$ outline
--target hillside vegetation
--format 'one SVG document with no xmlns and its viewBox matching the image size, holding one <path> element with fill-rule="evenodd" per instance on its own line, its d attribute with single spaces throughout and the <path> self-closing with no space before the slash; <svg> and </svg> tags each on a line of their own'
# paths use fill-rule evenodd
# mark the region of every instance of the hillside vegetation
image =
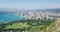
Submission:
<svg viewBox="0 0 60 32">
<path fill-rule="evenodd" d="M 8 31 L 9 32 L 11 29 L 12 31 L 16 31 L 16 32 L 18 31 L 18 32 L 23 32 L 24 30 L 25 32 L 45 32 L 46 31 L 46 32 L 49 31 L 49 29 L 52 29 L 53 28 L 54 29 L 54 20 L 18 20 L 18 21 L 13 21 L 0 26 L 3 26 L 0 29 L 1 31 Z M 53 26 L 52 28 L 51 26 Z M 51 28 L 50 27 L 51 27 Z M 47 28 L 48 28 L 48 29 Z"/>
</svg>

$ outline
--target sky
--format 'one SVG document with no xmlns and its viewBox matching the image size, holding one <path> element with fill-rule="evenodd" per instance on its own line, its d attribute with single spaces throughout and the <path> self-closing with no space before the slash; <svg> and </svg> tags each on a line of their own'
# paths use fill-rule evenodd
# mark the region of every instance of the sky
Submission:
<svg viewBox="0 0 60 32">
<path fill-rule="evenodd" d="M 60 8 L 60 0 L 0 0 L 0 8 L 12 8 L 25 9 L 43 9 L 56 8 Z"/>
</svg>

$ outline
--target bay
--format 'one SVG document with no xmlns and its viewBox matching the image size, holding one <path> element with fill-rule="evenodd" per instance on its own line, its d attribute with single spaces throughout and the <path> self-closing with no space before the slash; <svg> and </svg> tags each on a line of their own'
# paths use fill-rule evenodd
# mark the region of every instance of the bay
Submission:
<svg viewBox="0 0 60 32">
<path fill-rule="evenodd" d="M 9 23 L 7 22 L 18 20 L 22 20 L 26 18 L 23 16 L 18 16 L 15 14 L 0 14 L 0 24 L 3 23 Z"/>
</svg>

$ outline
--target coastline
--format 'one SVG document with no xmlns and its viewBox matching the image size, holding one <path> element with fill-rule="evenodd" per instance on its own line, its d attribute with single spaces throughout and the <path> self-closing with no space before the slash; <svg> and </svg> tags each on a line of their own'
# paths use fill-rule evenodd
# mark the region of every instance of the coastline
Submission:
<svg viewBox="0 0 60 32">
<path fill-rule="evenodd" d="M 20 16 L 18 16 L 14 14 L 13 15 L 11 14 L 9 15 L 2 15 L 0 18 L 1 22 L 0 20 L 0 23 L 7 23 L 11 21 L 19 20 L 23 20 L 27 17 L 23 16 L 18 15 Z"/>
</svg>

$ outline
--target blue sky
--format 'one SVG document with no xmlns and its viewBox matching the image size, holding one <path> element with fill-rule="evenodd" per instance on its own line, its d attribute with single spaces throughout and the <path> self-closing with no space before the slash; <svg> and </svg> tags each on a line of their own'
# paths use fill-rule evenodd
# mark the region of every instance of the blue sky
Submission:
<svg viewBox="0 0 60 32">
<path fill-rule="evenodd" d="M 60 0 L 0 0 L 0 8 L 13 8 L 26 9 L 42 9 L 55 8 L 60 8 Z"/>
</svg>

